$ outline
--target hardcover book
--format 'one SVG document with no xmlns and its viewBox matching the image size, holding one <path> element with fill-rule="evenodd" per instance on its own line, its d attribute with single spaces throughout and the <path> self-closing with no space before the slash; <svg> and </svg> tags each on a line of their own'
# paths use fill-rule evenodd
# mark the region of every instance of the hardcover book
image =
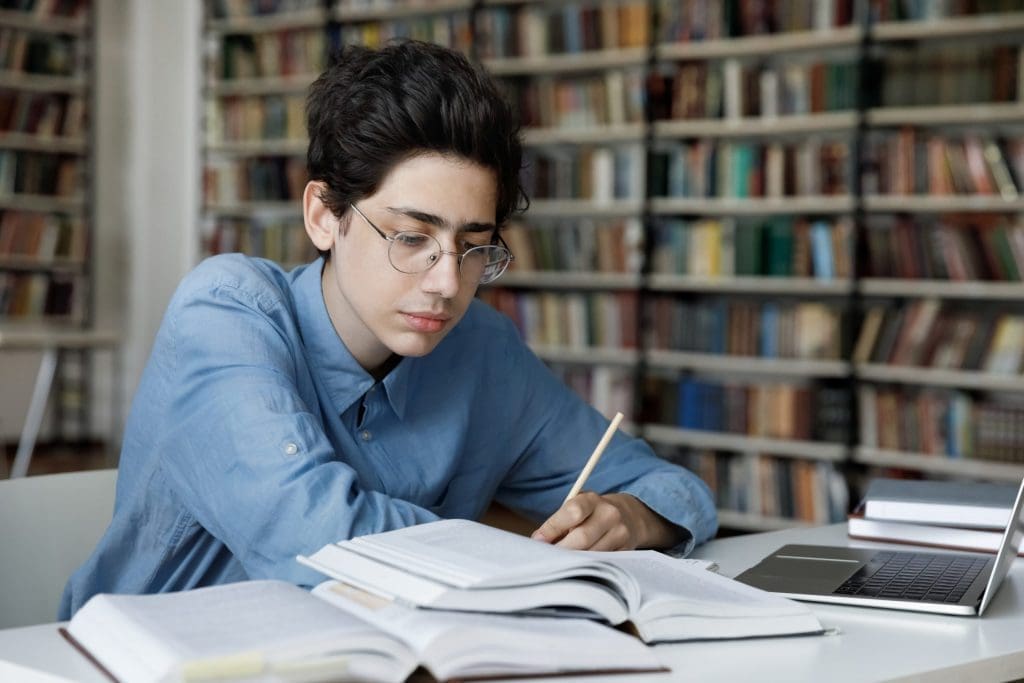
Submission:
<svg viewBox="0 0 1024 683">
<path fill-rule="evenodd" d="M 1005 529 L 1018 485 L 1001 483 L 884 479 L 872 480 L 864 497 L 864 516 L 873 519 L 994 530 Z"/>
</svg>

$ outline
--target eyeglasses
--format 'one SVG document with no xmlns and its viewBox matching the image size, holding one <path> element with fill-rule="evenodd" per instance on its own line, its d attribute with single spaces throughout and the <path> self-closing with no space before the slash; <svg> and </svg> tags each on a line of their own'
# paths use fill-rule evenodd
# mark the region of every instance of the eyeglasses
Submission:
<svg viewBox="0 0 1024 683">
<path fill-rule="evenodd" d="M 417 274 L 427 271 L 437 263 L 443 254 L 450 254 L 457 258 L 461 277 L 465 280 L 482 284 L 490 283 L 500 277 L 514 258 L 504 241 L 498 236 L 499 243 L 471 247 L 463 252 L 444 251 L 437 239 L 430 235 L 413 231 L 400 231 L 388 236 L 354 205 L 349 205 L 380 237 L 389 242 L 388 257 L 391 264 L 397 271 L 408 274 Z"/>
</svg>

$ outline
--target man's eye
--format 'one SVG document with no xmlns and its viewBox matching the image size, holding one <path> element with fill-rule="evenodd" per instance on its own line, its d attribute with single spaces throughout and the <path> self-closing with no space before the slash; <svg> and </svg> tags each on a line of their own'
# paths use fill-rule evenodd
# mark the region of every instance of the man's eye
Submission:
<svg viewBox="0 0 1024 683">
<path fill-rule="evenodd" d="M 464 252 L 469 250 L 475 248 L 488 245 L 485 243 L 476 243 L 468 241 L 464 241 L 460 246 L 461 251 Z"/>
<path fill-rule="evenodd" d="M 395 241 L 403 246 L 410 247 L 421 247 L 430 239 L 425 235 L 417 233 L 402 232 L 395 235 Z"/>
</svg>

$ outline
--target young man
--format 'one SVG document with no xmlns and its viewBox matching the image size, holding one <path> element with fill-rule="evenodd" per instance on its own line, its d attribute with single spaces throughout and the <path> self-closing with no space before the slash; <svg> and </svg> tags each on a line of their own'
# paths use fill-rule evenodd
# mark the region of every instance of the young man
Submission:
<svg viewBox="0 0 1024 683">
<path fill-rule="evenodd" d="M 526 347 L 509 321 L 473 298 L 479 285 L 499 276 L 510 260 L 498 230 L 521 203 L 521 152 L 515 120 L 490 78 L 453 51 L 408 41 L 377 51 L 349 47 L 312 87 L 308 101 L 309 181 L 302 199 L 306 229 L 323 258 L 287 273 L 271 262 L 231 254 L 208 259 L 184 279 L 169 306 L 129 416 L 121 458 L 114 519 L 92 556 L 70 579 L 59 614 L 65 620 L 96 592 L 149 593 L 272 576 L 308 586 L 320 579 L 293 559 L 333 541 L 447 517 L 478 519 L 495 499 L 541 523 L 533 537 L 573 548 L 689 547 L 714 535 L 717 517 L 707 489 L 693 474 L 657 458 L 644 443 L 618 432 L 588 482 L 589 492 L 560 505 L 608 422 L 560 383 Z"/>
</svg>

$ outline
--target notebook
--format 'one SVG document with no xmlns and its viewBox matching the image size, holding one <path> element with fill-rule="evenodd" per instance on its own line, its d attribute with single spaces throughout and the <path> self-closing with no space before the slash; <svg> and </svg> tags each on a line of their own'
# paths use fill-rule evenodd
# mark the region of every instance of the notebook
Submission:
<svg viewBox="0 0 1024 683">
<path fill-rule="evenodd" d="M 797 600 L 959 615 L 982 615 L 1000 586 L 1020 548 L 1024 530 L 1024 482 L 1022 481 L 996 555 L 966 553 L 898 551 L 837 546 L 785 545 L 736 577 L 738 581 Z"/>
</svg>

